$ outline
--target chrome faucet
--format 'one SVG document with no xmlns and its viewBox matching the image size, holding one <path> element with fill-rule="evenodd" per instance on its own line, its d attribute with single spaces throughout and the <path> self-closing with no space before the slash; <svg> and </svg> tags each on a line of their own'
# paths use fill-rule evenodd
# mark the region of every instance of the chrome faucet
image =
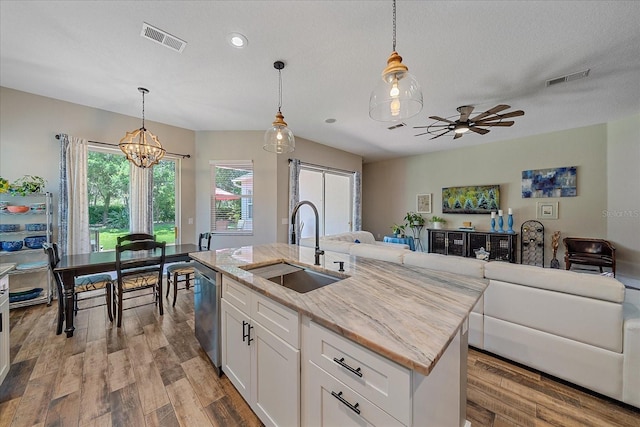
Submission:
<svg viewBox="0 0 640 427">
<path fill-rule="evenodd" d="M 295 224 L 297 212 L 302 205 L 309 205 L 313 210 L 315 217 L 315 261 L 314 265 L 320 265 L 319 259 L 320 255 L 324 255 L 324 251 L 319 249 L 319 217 L 317 209 L 314 204 L 309 201 L 304 200 L 300 202 L 295 205 L 292 212 L 291 221 L 291 244 L 296 244 L 296 228 Z"/>
</svg>

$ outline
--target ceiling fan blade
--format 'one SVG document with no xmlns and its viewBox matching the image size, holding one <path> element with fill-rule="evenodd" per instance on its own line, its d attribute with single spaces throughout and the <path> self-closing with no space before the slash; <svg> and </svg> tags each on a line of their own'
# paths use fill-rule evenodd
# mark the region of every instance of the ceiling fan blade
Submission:
<svg viewBox="0 0 640 427">
<path fill-rule="evenodd" d="M 431 116 L 428 118 L 435 120 L 444 122 L 452 124 L 456 123 L 452 121 L 447 119 L 436 116 Z"/>
<path fill-rule="evenodd" d="M 476 127 L 477 126 L 473 126 L 469 128 L 469 130 L 479 134 L 483 135 L 490 132 L 488 129 L 484 129 Z"/>
<path fill-rule="evenodd" d="M 460 113 L 460 117 L 459 121 L 462 122 L 466 122 L 468 119 L 474 108 L 473 106 L 462 106 L 457 109 Z"/>
<path fill-rule="evenodd" d="M 433 125 L 417 126 L 412 127 L 414 128 L 447 128 L 451 125 L 447 124 L 431 124 Z"/>
<path fill-rule="evenodd" d="M 422 133 L 414 135 L 414 136 L 418 137 L 416 136 L 420 136 L 430 134 L 427 132 L 423 132 L 425 133 Z"/>
<path fill-rule="evenodd" d="M 520 110 L 515 111 L 509 112 L 502 114 L 498 114 L 495 116 L 501 119 L 507 118 L 516 117 L 524 115 L 524 111 Z M 488 118 L 484 120 L 491 120 L 494 118 Z"/>
<path fill-rule="evenodd" d="M 455 140 L 456 139 L 460 138 L 465 134 L 461 133 L 456 133 L 453 139 Z"/>
<path fill-rule="evenodd" d="M 500 104 L 482 113 L 481 113 L 472 119 L 470 120 L 474 122 L 475 122 L 482 119 L 486 117 L 507 109 L 511 106 L 503 104 Z"/>
<path fill-rule="evenodd" d="M 475 123 L 474 127 L 475 126 L 482 126 L 489 127 L 496 126 L 507 127 L 511 126 L 516 122 L 512 121 L 499 121 L 494 123 L 490 122 L 485 122 Z"/>
<path fill-rule="evenodd" d="M 432 140 L 438 138 L 450 132 L 449 130 L 446 131 L 441 133 L 429 139 Z"/>
</svg>

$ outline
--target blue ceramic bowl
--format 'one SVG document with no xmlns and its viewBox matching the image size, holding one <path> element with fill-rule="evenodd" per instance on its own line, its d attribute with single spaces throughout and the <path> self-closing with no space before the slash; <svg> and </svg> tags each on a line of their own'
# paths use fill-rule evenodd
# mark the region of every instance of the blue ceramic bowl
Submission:
<svg viewBox="0 0 640 427">
<path fill-rule="evenodd" d="M 21 241 L 3 241 L 2 244 L 2 249 L 6 251 L 17 251 L 23 248 L 23 242 Z"/>
<path fill-rule="evenodd" d="M 25 224 L 25 230 L 28 231 L 44 231 L 47 229 L 47 225 L 42 223 L 33 223 L 29 224 Z"/>
<path fill-rule="evenodd" d="M 20 227 L 20 225 L 18 224 L 0 224 L 0 232 L 10 232 L 19 231 Z"/>
<path fill-rule="evenodd" d="M 25 244 L 27 248 L 34 249 L 38 249 L 42 248 L 42 244 L 46 242 L 48 237 L 44 236 L 33 236 L 31 237 L 26 237 L 24 240 L 24 244 Z"/>
</svg>

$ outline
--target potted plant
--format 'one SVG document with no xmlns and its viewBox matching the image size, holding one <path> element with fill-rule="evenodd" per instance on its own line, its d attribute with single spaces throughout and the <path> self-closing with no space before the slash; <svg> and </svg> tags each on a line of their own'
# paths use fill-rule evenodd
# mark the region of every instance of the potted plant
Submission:
<svg viewBox="0 0 640 427">
<path fill-rule="evenodd" d="M 404 235 L 405 229 L 405 225 L 403 225 L 393 224 L 391 227 L 393 234 L 397 237 L 403 237 Z"/>
<path fill-rule="evenodd" d="M 424 226 L 425 222 L 425 218 L 421 215 L 417 213 L 413 212 L 408 212 L 405 217 L 404 219 L 406 223 L 409 227 L 422 226 Z"/>
<path fill-rule="evenodd" d="M 446 220 L 444 218 L 440 217 L 434 215 L 431 219 L 430 221 L 432 224 L 434 229 L 441 229 L 443 224 L 447 223 L 446 222 Z"/>
<path fill-rule="evenodd" d="M 9 187 L 9 191 L 11 194 L 25 196 L 23 195 L 38 193 L 43 193 L 45 188 L 46 181 L 44 178 L 37 176 L 26 175 L 13 182 Z"/>
</svg>

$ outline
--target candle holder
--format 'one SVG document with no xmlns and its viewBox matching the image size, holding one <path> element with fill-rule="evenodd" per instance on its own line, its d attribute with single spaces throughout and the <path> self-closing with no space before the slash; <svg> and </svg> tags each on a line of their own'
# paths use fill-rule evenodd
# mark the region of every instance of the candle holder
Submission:
<svg viewBox="0 0 640 427">
<path fill-rule="evenodd" d="M 503 225 L 504 227 L 504 221 L 503 216 L 499 216 L 498 219 L 499 232 L 504 232 Z"/>
<path fill-rule="evenodd" d="M 509 213 L 507 222 L 508 228 L 507 232 L 512 233 L 514 233 L 513 226 L 513 215 Z"/>
<path fill-rule="evenodd" d="M 496 223 L 495 218 L 491 218 L 491 231 L 494 232 L 496 231 L 495 227 Z"/>
</svg>

